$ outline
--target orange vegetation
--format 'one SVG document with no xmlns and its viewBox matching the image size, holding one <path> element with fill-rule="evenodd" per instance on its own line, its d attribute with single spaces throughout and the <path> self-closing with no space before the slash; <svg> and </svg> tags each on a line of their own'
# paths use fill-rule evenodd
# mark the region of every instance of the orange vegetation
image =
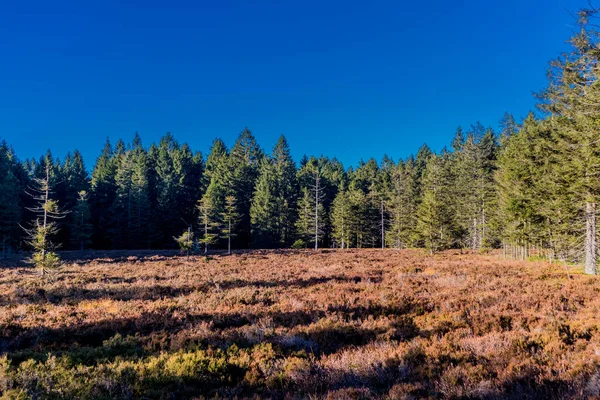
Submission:
<svg viewBox="0 0 600 400">
<path fill-rule="evenodd" d="M 568 280 L 563 266 L 537 262 L 505 261 L 495 256 L 448 253 L 430 256 L 418 251 L 387 250 L 365 250 L 253 252 L 225 256 L 195 257 L 188 261 L 183 257 L 165 255 L 129 256 L 72 261 L 54 282 L 41 284 L 29 267 L 4 267 L 0 277 L 0 390 L 8 398 L 196 398 L 228 397 L 285 398 L 431 398 L 484 397 L 575 398 L 600 396 L 599 280 L 576 272 Z"/>
</svg>

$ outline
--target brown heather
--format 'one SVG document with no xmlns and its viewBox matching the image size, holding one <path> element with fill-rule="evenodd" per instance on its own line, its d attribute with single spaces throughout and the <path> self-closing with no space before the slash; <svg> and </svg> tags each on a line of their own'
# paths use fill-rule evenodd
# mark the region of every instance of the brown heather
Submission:
<svg viewBox="0 0 600 400">
<path fill-rule="evenodd" d="M 294 251 L 241 253 L 230 256 L 193 257 L 188 261 L 172 254 L 128 256 L 117 252 L 91 260 L 76 260 L 77 254 L 54 282 L 41 284 L 30 267 L 5 265 L 0 276 L 0 391 L 5 398 L 298 398 L 357 399 L 380 398 L 586 398 L 600 396 L 600 333 L 598 329 L 600 290 L 598 278 L 573 271 L 569 281 L 563 267 L 546 263 L 505 261 L 493 255 L 462 255 L 452 251 L 430 257 L 419 251 L 369 250 L 341 250 L 317 252 Z"/>
</svg>

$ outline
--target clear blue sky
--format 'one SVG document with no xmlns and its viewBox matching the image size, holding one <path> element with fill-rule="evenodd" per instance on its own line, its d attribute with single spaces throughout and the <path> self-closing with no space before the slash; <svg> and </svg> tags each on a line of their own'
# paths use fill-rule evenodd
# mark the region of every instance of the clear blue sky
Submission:
<svg viewBox="0 0 600 400">
<path fill-rule="evenodd" d="M 59 157 L 78 147 L 90 168 L 107 138 L 131 140 L 137 130 L 146 145 L 168 131 L 204 154 L 215 137 L 222 137 L 230 147 L 245 125 L 252 130 L 262 147 L 270 151 L 280 133 L 287 136 L 297 161 L 303 153 L 338 157 L 347 167 L 372 156 L 379 160 L 386 153 L 395 159 L 414 153 L 424 141 L 437 151 L 450 142 L 457 126 L 477 121 L 496 127 L 505 110 L 521 119 L 535 104 L 532 93 L 544 87 L 547 62 L 563 50 L 575 23 L 569 12 L 587 4 L 586 0 L 426 1 L 207 1 L 73 2 L 37 1 L 4 1 L 0 6 L 0 136 L 13 145 L 20 158 L 38 157 L 49 148 Z"/>
</svg>

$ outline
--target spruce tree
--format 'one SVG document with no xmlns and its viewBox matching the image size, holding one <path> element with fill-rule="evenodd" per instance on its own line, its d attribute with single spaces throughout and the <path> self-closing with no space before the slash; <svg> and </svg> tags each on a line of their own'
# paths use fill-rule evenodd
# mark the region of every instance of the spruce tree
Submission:
<svg viewBox="0 0 600 400">
<path fill-rule="evenodd" d="M 350 197 L 346 189 L 342 189 L 338 193 L 333 202 L 331 216 L 332 227 L 333 229 L 332 236 L 334 240 L 334 244 L 342 249 L 350 247 L 350 240 L 351 228 L 353 225 L 353 217 L 350 201 Z"/>
<path fill-rule="evenodd" d="M 237 204 L 235 197 L 230 195 L 225 198 L 225 204 L 221 213 L 221 233 L 227 241 L 228 255 L 231 255 L 231 239 L 236 236 L 235 231 L 236 227 L 239 220 L 239 213 L 237 209 Z"/>
<path fill-rule="evenodd" d="M 198 203 L 199 217 L 202 235 L 199 239 L 199 242 L 204 244 L 204 253 L 207 254 L 209 250 L 209 246 L 213 244 L 218 238 L 219 216 L 211 197 L 205 195 Z"/>
<path fill-rule="evenodd" d="M 392 188 L 389 206 L 390 210 L 390 222 L 387 237 L 388 245 L 397 248 L 406 248 L 413 244 L 414 233 L 416 224 L 416 214 L 417 200 L 413 182 L 415 178 L 415 170 L 413 162 L 409 160 L 397 165 L 392 172 Z"/>
<path fill-rule="evenodd" d="M 423 176 L 423 197 L 421 202 L 417 211 L 417 231 L 422 239 L 425 248 L 432 253 L 451 247 L 453 245 L 455 224 L 450 206 L 450 187 L 448 162 L 446 157 L 434 155 L 428 161 Z"/>
<path fill-rule="evenodd" d="M 91 217 L 90 208 L 88 202 L 89 195 L 85 190 L 79 191 L 79 196 L 76 204 L 71 214 L 70 235 L 71 239 L 71 243 L 81 251 L 91 243 L 91 238 L 93 230 L 93 227 L 90 221 Z"/>
<path fill-rule="evenodd" d="M 180 250 L 186 254 L 186 261 L 189 261 L 190 253 L 193 249 L 195 244 L 194 234 L 192 230 L 190 225 L 187 230 L 183 232 L 180 236 L 174 238 L 178 244 L 180 248 Z"/>
<path fill-rule="evenodd" d="M 279 246 L 280 232 L 280 217 L 279 213 L 282 209 L 279 203 L 278 192 L 278 183 L 273 162 L 270 158 L 265 157 L 261 162 L 260 173 L 252 201 L 250 212 L 252 228 L 252 241 L 254 246 L 260 248 L 272 248 Z"/>
<path fill-rule="evenodd" d="M 237 244 L 241 247 L 248 247 L 251 243 L 251 222 L 250 209 L 252 202 L 252 198 L 257 180 L 259 175 L 260 161 L 263 156 L 262 151 L 258 145 L 255 138 L 249 129 L 245 128 L 240 134 L 231 150 L 229 161 L 231 175 L 229 180 L 233 194 L 237 200 L 240 217 L 238 228 Z"/>
<path fill-rule="evenodd" d="M 151 170 L 150 159 L 145 149 L 143 148 L 141 140 L 136 133 L 132 146 L 131 154 L 132 164 L 130 192 L 131 197 L 129 215 L 128 234 L 130 246 L 137 249 L 150 247 L 151 239 L 151 217 L 150 178 Z"/>
<path fill-rule="evenodd" d="M 30 228 L 24 228 L 27 235 L 28 243 L 33 249 L 33 253 L 31 257 L 30 262 L 37 268 L 39 273 L 42 278 L 51 277 L 58 272 L 61 262 L 59 256 L 53 251 L 58 247 L 52 240 L 53 236 L 58 232 L 57 220 L 65 217 L 65 213 L 60 211 L 57 200 L 51 199 L 52 192 L 51 183 L 51 164 L 46 159 L 45 168 L 45 176 L 42 178 L 35 178 L 31 187 L 28 188 L 28 193 L 35 202 L 35 206 L 28 209 L 36 216 Z"/>
<path fill-rule="evenodd" d="M 94 166 L 91 185 L 92 189 L 92 194 L 90 198 L 90 204 L 92 219 L 92 223 L 95 228 L 92 236 L 92 240 L 95 248 L 110 248 L 111 243 L 110 232 L 112 227 L 115 222 L 113 217 L 109 211 L 115 200 L 116 196 L 116 187 L 115 183 L 116 167 L 113 157 L 113 150 L 108 138 L 101 154 L 98 158 Z"/>
<path fill-rule="evenodd" d="M 164 248 L 181 225 L 177 208 L 178 204 L 178 195 L 180 188 L 180 171 L 177 170 L 174 160 L 179 149 L 179 145 L 173 136 L 168 132 L 161 139 L 158 146 L 158 152 L 156 162 L 156 170 L 157 220 L 160 231 L 161 244 Z"/>
<path fill-rule="evenodd" d="M 582 246 L 584 250 L 585 272 L 589 274 L 595 274 L 597 261 L 597 229 L 596 216 L 600 193 L 600 182 L 597 178 L 600 173 L 600 142 L 597 137 L 600 126 L 600 96 L 599 75 L 597 66 L 600 60 L 600 55 L 597 49 L 600 42 L 600 34 L 592 21 L 599 13 L 594 9 L 582 9 L 578 14 L 578 29 L 570 39 L 571 49 L 552 63 L 548 74 L 550 82 L 546 90 L 539 96 L 542 101 L 541 108 L 546 112 L 553 127 L 554 139 L 556 143 L 556 150 L 560 155 L 561 170 L 554 182 L 567 190 L 578 210 L 584 233 Z"/>
<path fill-rule="evenodd" d="M 301 198 L 298 205 L 298 219 L 296 222 L 296 227 L 298 238 L 308 245 L 312 243 L 316 251 L 319 245 L 319 240 L 323 233 L 323 229 L 325 225 L 325 212 L 324 207 L 321 201 L 322 199 L 319 190 L 303 188 Z"/>
<path fill-rule="evenodd" d="M 295 229 L 294 222 L 297 217 L 297 205 L 299 193 L 296 166 L 291 156 L 289 146 L 285 137 L 281 135 L 271 154 L 273 162 L 276 187 L 276 229 L 275 236 L 279 247 L 290 245 L 294 237 Z"/>
<path fill-rule="evenodd" d="M 0 205 L 0 238 L 2 246 L 2 257 L 8 256 L 17 245 L 19 237 L 19 224 L 23 214 L 21 197 L 20 194 L 23 189 L 23 183 L 19 178 L 19 171 L 21 167 L 11 147 L 4 140 L 0 144 Z"/>
</svg>

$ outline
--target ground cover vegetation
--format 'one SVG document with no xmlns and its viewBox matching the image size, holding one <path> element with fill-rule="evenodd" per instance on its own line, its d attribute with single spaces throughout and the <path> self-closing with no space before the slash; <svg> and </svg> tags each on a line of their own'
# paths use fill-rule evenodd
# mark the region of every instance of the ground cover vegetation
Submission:
<svg viewBox="0 0 600 400">
<path fill-rule="evenodd" d="M 569 278 L 560 264 L 506 260 L 496 255 L 461 254 L 454 250 L 431 255 L 421 250 L 341 249 L 335 250 L 295 250 L 236 252 L 232 255 L 186 256 L 172 252 L 99 252 L 84 260 L 85 253 L 62 253 L 66 264 L 55 280 L 43 283 L 23 264 L 4 269 L 0 280 L 0 391 L 5 398 L 234 398 L 501 398 L 581 398 L 600 396 L 600 335 L 596 318 L 600 303 L 596 278 L 583 274 L 583 267 L 573 268 Z"/>
</svg>

